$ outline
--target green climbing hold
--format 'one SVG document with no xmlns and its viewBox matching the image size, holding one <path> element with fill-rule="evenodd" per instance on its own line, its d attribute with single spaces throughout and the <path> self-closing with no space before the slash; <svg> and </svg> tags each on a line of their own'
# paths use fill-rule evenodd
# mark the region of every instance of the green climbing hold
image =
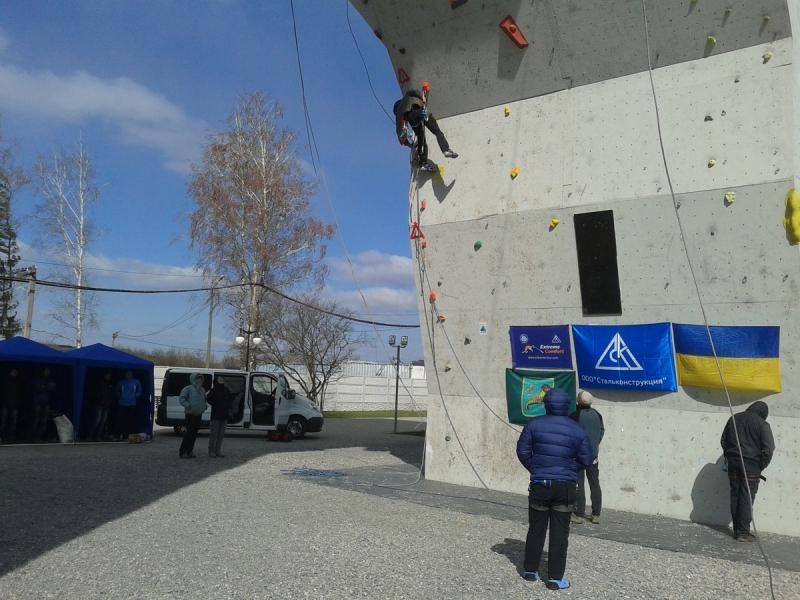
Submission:
<svg viewBox="0 0 800 600">
<path fill-rule="evenodd" d="M 482 242 L 479 240 L 474 243 L 474 250 L 476 251 L 480 250 L 482 246 Z"/>
</svg>

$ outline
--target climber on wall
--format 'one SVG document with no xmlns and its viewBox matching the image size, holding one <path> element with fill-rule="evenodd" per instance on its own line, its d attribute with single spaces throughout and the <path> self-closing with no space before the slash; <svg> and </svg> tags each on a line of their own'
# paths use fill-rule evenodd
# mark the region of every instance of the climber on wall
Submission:
<svg viewBox="0 0 800 600">
<path fill-rule="evenodd" d="M 446 138 L 432 114 L 428 112 L 422 93 L 417 90 L 411 89 L 406 92 L 404 96 L 394 104 L 393 110 L 395 115 L 396 131 L 399 142 L 404 145 L 416 148 L 416 162 L 423 171 L 430 172 L 437 172 L 437 165 L 428 159 L 428 148 L 425 136 L 425 128 L 429 129 L 436 137 L 440 149 L 446 158 L 457 158 L 458 154 L 450 148 Z"/>
</svg>

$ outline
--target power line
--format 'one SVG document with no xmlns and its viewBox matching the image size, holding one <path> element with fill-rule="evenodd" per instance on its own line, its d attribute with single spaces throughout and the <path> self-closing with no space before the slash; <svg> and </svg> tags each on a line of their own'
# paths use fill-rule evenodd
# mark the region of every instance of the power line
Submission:
<svg viewBox="0 0 800 600">
<path fill-rule="evenodd" d="M 293 32 L 297 63 L 300 79 L 301 93 L 304 111 L 305 123 L 309 149 L 315 174 L 317 173 L 317 164 L 319 161 L 318 151 L 317 158 L 315 158 L 315 150 L 316 146 L 315 139 L 312 146 L 312 141 L 313 135 L 310 121 L 306 95 L 301 61 L 300 56 L 299 44 L 293 0 L 290 0 L 290 5 L 292 20 Z"/>
<path fill-rule="evenodd" d="M 205 275 L 199 274 L 195 275 L 185 274 L 174 274 L 145 271 L 140 271 L 126 270 L 84 266 L 83 268 L 86 270 L 102 272 L 106 272 L 130 274 L 166 277 L 201 278 L 205 278 Z M 31 263 L 36 265 L 40 264 L 52 266 L 68 267 L 72 267 L 72 264 L 47 261 L 24 259 L 20 258 L 19 262 Z"/>
<path fill-rule="evenodd" d="M 78 285 L 69 283 L 37 279 L 36 284 L 43 287 L 51 287 L 59 289 L 77 290 L 110 293 L 145 294 L 172 294 L 206 292 L 247 287 L 251 285 L 265 290 L 295 304 L 338 318 L 349 321 L 364 324 L 395 328 L 420 328 L 418 324 L 410 324 L 388 323 L 364 319 L 329 310 L 288 295 L 275 288 L 262 283 L 239 283 L 196 288 L 162 289 L 149 290 L 126 288 L 116 288 Z M 0 276 L 0 281 L 9 281 L 21 283 L 27 283 L 29 278 L 10 276 Z"/>
<path fill-rule="evenodd" d="M 358 53 L 361 59 L 369 86 L 373 96 L 376 102 L 383 112 L 393 124 L 395 120 L 388 112 L 379 98 L 374 88 L 373 84 L 365 58 L 360 48 L 353 30 L 350 18 L 350 0 L 345 0 L 347 24 L 355 46 Z"/>
<path fill-rule="evenodd" d="M 179 346 L 145 340 L 136 339 L 119 334 L 118 339 L 125 339 L 139 343 L 152 345 L 169 348 L 185 350 L 190 351 L 205 352 L 207 348 L 196 348 Z M 227 354 L 231 350 L 212 349 L 212 353 L 219 354 Z"/>
</svg>

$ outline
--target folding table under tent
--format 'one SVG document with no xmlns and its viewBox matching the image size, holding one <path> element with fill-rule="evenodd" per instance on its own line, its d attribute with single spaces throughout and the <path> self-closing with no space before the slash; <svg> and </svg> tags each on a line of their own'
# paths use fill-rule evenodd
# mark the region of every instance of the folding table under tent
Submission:
<svg viewBox="0 0 800 600">
<path fill-rule="evenodd" d="M 51 410 L 64 414 L 74 423 L 79 398 L 76 385 L 76 360 L 67 354 L 60 352 L 40 343 L 21 336 L 17 336 L 0 341 L 0 381 L 4 382 L 11 368 L 18 368 L 21 386 L 20 416 L 17 423 L 18 431 L 26 429 L 31 414 L 33 395 L 33 383 L 42 368 L 49 367 L 56 386 L 50 405 Z"/>
<path fill-rule="evenodd" d="M 154 363 L 122 351 L 98 343 L 70 351 L 64 354 L 74 361 L 76 368 L 76 418 L 74 422 L 79 436 L 91 426 L 90 398 L 87 398 L 86 392 L 105 372 L 113 370 L 115 383 L 122 378 L 124 371 L 130 370 L 142 386 L 142 396 L 139 400 L 133 424 L 135 433 L 147 433 L 152 435 L 154 410 Z"/>
</svg>

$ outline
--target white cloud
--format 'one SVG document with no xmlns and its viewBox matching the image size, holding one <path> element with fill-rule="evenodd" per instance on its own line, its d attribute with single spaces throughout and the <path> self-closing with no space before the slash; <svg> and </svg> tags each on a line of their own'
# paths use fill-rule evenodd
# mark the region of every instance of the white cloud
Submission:
<svg viewBox="0 0 800 600">
<path fill-rule="evenodd" d="M 358 284 L 363 285 L 399 287 L 414 287 L 413 271 L 413 263 L 411 258 L 402 256 L 387 254 L 374 250 L 369 250 L 351 257 Z M 351 268 L 346 259 L 341 257 L 334 257 L 329 260 L 331 275 L 334 280 L 352 282 Z"/>
<path fill-rule="evenodd" d="M 202 123 L 187 116 L 177 105 L 129 78 L 101 79 L 83 70 L 64 76 L 49 71 L 31 72 L 11 66 L 0 65 L 0 110 L 35 115 L 62 121 L 75 122 L 97 119 L 114 123 L 119 127 L 122 142 L 152 148 L 165 156 L 167 167 L 185 174 L 190 162 L 198 158 L 204 139 L 204 127 Z M 0 51 L 3 43 L 3 34 L 0 30 Z"/>
<path fill-rule="evenodd" d="M 362 290 L 367 302 L 368 310 L 358 290 L 328 290 L 327 295 L 341 306 L 365 317 L 371 314 L 378 320 L 389 321 L 413 321 L 417 314 L 417 303 L 416 292 L 412 289 L 403 289 L 384 287 L 371 287 Z"/>
</svg>

